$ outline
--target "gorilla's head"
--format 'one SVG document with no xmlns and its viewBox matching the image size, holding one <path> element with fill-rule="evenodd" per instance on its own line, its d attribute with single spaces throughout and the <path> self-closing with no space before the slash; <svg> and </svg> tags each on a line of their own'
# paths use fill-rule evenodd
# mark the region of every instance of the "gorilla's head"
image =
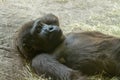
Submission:
<svg viewBox="0 0 120 80">
<path fill-rule="evenodd" d="M 54 15 L 52 14 L 48 14 L 46 15 L 41 18 L 35 20 L 30 30 L 30 34 L 32 35 L 32 46 L 34 49 L 39 50 L 43 52 L 52 52 L 57 46 L 58 45 L 63 41 L 64 37 L 62 33 L 62 31 L 59 26 L 59 22 L 57 17 Z"/>
<path fill-rule="evenodd" d="M 16 43 L 18 49 L 22 54 L 25 58 L 32 58 L 38 54 L 43 53 L 50 53 L 55 50 L 56 47 L 64 40 L 64 36 L 61 29 L 60 29 L 59 25 L 59 21 L 57 17 L 55 15 L 51 14 L 48 14 L 35 20 L 29 22 L 23 25 L 22 27 L 18 32 L 18 37 L 16 39 L 17 42 Z"/>
</svg>

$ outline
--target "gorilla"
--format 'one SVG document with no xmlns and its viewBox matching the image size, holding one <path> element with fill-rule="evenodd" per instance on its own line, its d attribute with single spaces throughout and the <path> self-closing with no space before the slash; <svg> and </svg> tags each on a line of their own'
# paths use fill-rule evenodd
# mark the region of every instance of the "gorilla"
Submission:
<svg viewBox="0 0 120 80">
<path fill-rule="evenodd" d="M 46 15 L 35 20 L 29 22 L 23 25 L 18 31 L 17 36 L 15 42 L 16 47 L 23 57 L 31 63 L 31 66 L 38 75 L 46 74 L 45 75 L 45 77 L 51 77 L 52 80 L 88 80 L 83 76 L 89 76 L 98 74 L 102 74 L 105 76 L 113 77 L 114 76 L 120 76 L 120 38 L 115 37 L 98 32 L 94 31 L 74 33 L 69 33 L 65 36 L 59 26 L 59 21 L 57 17 L 52 14 L 48 14 Z"/>
</svg>

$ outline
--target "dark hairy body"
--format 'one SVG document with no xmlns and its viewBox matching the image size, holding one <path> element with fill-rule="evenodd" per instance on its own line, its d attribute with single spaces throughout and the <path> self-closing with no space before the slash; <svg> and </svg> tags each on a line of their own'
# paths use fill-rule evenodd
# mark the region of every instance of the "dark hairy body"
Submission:
<svg viewBox="0 0 120 80">
<path fill-rule="evenodd" d="M 75 70 L 79 70 L 84 74 L 91 75 L 99 73 L 102 73 L 103 71 L 107 73 L 106 75 L 111 76 L 119 75 L 120 74 L 118 70 L 119 70 L 119 68 L 118 63 L 120 59 L 119 58 L 119 47 L 120 47 L 118 43 L 120 43 L 120 39 L 115 38 L 98 32 L 85 32 L 81 33 L 75 33 L 69 34 L 64 42 L 64 47 L 63 45 L 61 46 L 65 48 L 59 52 L 61 53 L 59 53 L 63 58 L 65 62 L 64 64 Z"/>
<path fill-rule="evenodd" d="M 26 59 L 30 61 L 32 67 L 38 75 L 45 74 L 46 78 L 50 76 L 53 80 L 88 80 L 82 75 L 93 75 L 102 73 L 103 75 L 112 77 L 113 76 L 120 76 L 120 50 L 120 38 L 118 38 L 100 33 L 101 32 L 93 32 L 95 31 L 90 32 L 72 33 L 70 33 L 64 36 L 61 29 L 59 27 L 59 22 L 57 17 L 52 14 L 48 14 L 36 20 L 27 23 L 18 31 L 18 35 L 16 39 L 16 44 L 17 48 L 19 51 L 25 58 Z"/>
</svg>

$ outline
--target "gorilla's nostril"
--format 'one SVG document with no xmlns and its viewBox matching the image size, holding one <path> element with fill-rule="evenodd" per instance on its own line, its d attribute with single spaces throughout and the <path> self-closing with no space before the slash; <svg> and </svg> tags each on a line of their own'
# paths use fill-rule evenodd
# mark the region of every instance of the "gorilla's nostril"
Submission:
<svg viewBox="0 0 120 80">
<path fill-rule="evenodd" d="M 50 32 L 54 31 L 54 27 L 52 26 L 50 26 L 49 29 Z"/>
<path fill-rule="evenodd" d="M 50 27 L 49 30 L 53 30 L 53 27 Z"/>
</svg>

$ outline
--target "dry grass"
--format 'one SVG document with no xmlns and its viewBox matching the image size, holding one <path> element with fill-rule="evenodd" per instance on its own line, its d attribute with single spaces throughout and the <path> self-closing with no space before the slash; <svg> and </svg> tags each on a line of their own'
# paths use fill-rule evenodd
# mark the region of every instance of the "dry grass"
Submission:
<svg viewBox="0 0 120 80">
<path fill-rule="evenodd" d="M 0 30 L 0 34 L 4 34 L 4 35 L 0 35 L 1 40 L 5 34 L 7 36 L 13 34 L 12 32 L 14 32 L 14 29 L 31 19 L 39 18 L 40 14 L 49 13 L 54 13 L 57 15 L 59 15 L 61 23 L 59 23 L 63 26 L 62 28 L 65 34 L 66 33 L 80 31 L 99 31 L 104 33 L 107 34 L 115 36 L 120 37 L 120 4 L 119 6 L 120 1 L 118 0 L 50 0 L 27 0 L 0 0 L 0 12 L 1 10 L 0 16 L 1 20 L 0 25 L 1 23 Z M 30 64 L 26 64 L 22 72 L 24 77 L 25 77 L 24 80 L 46 80 L 48 79 L 44 79 L 35 74 L 34 74 L 29 65 Z M 110 79 L 108 78 L 104 78 L 101 74 L 99 75 L 89 77 L 90 79 L 91 80 L 119 80 L 118 78 L 114 77 Z M 4 65 L 3 67 L 1 66 L 0 68 L 4 69 Z M 4 62 L 5 66 L 7 63 Z M 3 72 L 1 71 L 0 71 L 1 73 Z M 44 77 L 44 75 L 41 76 Z M 20 80 L 19 77 L 18 80 Z M 9 33 L 8 31 L 9 28 Z M 8 38 L 6 41 L 7 42 Z M 5 31 L 6 29 L 6 33 Z M 10 42 L 9 40 L 8 42 Z M 1 41 L 0 43 L 2 43 Z M 11 26 L 8 26 L 9 25 Z M 6 27 L 7 26 L 9 27 Z M 4 43 L 4 40 L 3 41 Z"/>
</svg>

